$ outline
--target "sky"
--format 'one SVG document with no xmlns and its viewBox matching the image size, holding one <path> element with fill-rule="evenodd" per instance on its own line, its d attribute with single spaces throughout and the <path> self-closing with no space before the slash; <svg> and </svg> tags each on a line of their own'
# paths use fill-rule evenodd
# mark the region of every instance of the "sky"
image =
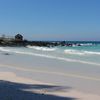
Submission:
<svg viewBox="0 0 100 100">
<path fill-rule="evenodd" d="M 83 40 L 81 41 L 87 40 L 100 41 L 100 0 L 0 0 L 0 35 L 4 34 L 8 36 L 13 36 L 18 33 L 23 35 L 25 39 L 36 40 Z"/>
</svg>

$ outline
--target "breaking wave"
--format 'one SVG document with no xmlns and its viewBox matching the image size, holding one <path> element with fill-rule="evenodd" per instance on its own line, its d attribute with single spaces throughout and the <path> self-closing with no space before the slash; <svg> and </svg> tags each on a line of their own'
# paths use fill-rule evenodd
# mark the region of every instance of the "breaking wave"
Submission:
<svg viewBox="0 0 100 100">
<path fill-rule="evenodd" d="M 79 55 L 100 55 L 100 52 L 91 51 L 87 51 L 79 50 L 67 49 L 68 50 L 64 50 L 65 55 L 66 54 Z"/>
<path fill-rule="evenodd" d="M 66 58 L 62 57 L 56 56 L 51 55 L 41 54 L 30 52 L 28 52 L 24 51 L 26 52 L 18 50 L 13 49 L 15 50 L 11 49 L 6 49 L 2 47 L 0 47 L 0 51 L 4 52 L 13 53 L 19 54 L 30 55 L 42 57 L 53 59 L 61 60 L 64 61 L 73 62 L 77 63 L 75 62 L 80 63 L 93 65 L 100 66 L 100 63 L 90 62 L 81 60 L 73 59 Z"/>
<path fill-rule="evenodd" d="M 55 48 L 44 47 L 34 46 L 27 46 L 27 48 L 29 48 L 37 50 L 48 51 L 55 51 L 57 49 Z"/>
</svg>

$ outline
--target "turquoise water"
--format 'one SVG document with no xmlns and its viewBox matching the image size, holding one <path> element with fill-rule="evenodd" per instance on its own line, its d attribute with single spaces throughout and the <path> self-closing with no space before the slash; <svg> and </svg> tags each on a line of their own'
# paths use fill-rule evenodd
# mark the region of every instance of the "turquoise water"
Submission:
<svg viewBox="0 0 100 100">
<path fill-rule="evenodd" d="M 16 53 L 22 55 L 27 55 L 27 57 L 30 56 L 39 56 L 44 57 L 50 59 L 57 59 L 65 61 L 75 62 L 84 63 L 92 64 L 100 66 L 100 44 L 98 43 L 93 44 L 89 43 L 85 43 L 81 46 L 77 46 L 69 47 L 65 46 L 63 47 L 61 46 L 49 48 L 45 47 L 27 46 L 29 47 L 0 47 L 0 52 L 3 53 L 12 53 L 10 54 Z"/>
<path fill-rule="evenodd" d="M 94 63 L 98 63 L 99 65 L 100 61 L 100 45 L 98 44 L 96 45 L 82 46 L 68 47 L 63 47 L 59 48 L 63 51 L 62 52 L 64 51 L 64 55 L 63 53 L 61 54 L 67 58 L 78 60 L 89 62 Z"/>
</svg>

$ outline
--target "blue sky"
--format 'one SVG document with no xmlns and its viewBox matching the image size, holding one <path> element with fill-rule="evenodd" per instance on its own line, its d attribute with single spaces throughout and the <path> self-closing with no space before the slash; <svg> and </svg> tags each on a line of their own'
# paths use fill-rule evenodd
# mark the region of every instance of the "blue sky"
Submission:
<svg viewBox="0 0 100 100">
<path fill-rule="evenodd" d="M 14 35 L 17 33 L 23 34 L 25 38 L 35 40 L 100 40 L 100 0 L 0 0 L 0 35 L 4 34 L 9 35 Z"/>
</svg>

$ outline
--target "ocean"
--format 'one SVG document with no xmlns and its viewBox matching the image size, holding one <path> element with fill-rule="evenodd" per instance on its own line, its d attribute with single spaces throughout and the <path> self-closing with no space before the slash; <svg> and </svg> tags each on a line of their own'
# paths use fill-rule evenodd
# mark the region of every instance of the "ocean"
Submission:
<svg viewBox="0 0 100 100">
<path fill-rule="evenodd" d="M 37 56 L 50 59 L 57 59 L 63 61 L 75 62 L 89 64 L 93 65 L 100 66 L 100 42 L 80 42 L 76 41 L 78 42 L 75 41 L 71 42 L 71 41 L 68 43 L 79 44 L 77 43 L 81 44 L 81 46 L 73 45 L 72 47 L 64 46 L 48 47 L 41 47 L 35 46 L 19 47 L 0 47 L 0 53 L 18 54 L 23 55 L 27 55 L 27 59 L 29 55 L 30 56 Z"/>
</svg>

